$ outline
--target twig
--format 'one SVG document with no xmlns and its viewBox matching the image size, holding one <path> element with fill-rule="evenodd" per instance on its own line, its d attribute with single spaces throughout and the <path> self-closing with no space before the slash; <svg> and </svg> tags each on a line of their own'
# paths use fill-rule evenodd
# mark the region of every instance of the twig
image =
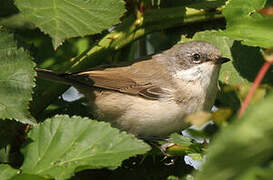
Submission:
<svg viewBox="0 0 273 180">
<path fill-rule="evenodd" d="M 238 115 L 238 120 L 243 115 L 249 104 L 255 92 L 265 75 L 268 70 L 273 63 L 273 56 L 265 62 L 258 73 L 251 88 L 243 102 L 240 108 Z"/>
</svg>

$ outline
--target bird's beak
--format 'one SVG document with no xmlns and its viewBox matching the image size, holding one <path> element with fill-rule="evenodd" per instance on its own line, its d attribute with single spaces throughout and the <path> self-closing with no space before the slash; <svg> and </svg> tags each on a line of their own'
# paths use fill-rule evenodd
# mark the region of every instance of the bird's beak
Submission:
<svg viewBox="0 0 273 180">
<path fill-rule="evenodd" d="M 220 57 L 217 61 L 216 63 L 218 64 L 222 64 L 230 61 L 230 59 L 225 57 Z"/>
</svg>

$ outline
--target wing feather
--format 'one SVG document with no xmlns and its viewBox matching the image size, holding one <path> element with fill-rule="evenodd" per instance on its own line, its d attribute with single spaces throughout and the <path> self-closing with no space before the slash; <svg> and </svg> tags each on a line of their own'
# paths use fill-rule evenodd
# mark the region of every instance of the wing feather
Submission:
<svg viewBox="0 0 273 180">
<path fill-rule="evenodd" d="M 111 68 L 103 70 L 98 70 L 87 71 L 80 73 L 74 74 L 79 78 L 78 81 L 87 85 L 90 85 L 94 87 L 105 89 L 114 90 L 123 93 L 134 95 L 138 95 L 146 98 L 155 100 L 160 98 L 167 94 L 158 84 L 151 80 L 155 77 L 152 76 L 153 71 L 156 72 L 156 70 L 150 70 L 151 73 L 147 73 L 148 70 L 139 69 L 141 72 L 134 70 L 139 68 L 130 69 L 126 67 L 123 68 Z M 145 67 L 147 68 L 147 64 Z"/>
</svg>

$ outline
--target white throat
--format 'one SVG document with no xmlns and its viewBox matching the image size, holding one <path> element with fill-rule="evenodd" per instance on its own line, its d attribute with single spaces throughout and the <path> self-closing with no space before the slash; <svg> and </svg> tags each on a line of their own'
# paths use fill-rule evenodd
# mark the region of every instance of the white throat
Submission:
<svg viewBox="0 0 273 180">
<path fill-rule="evenodd" d="M 218 78 L 219 71 L 220 69 L 220 65 L 215 65 L 209 62 L 208 63 L 204 63 L 197 65 L 185 70 L 179 70 L 173 75 L 175 79 L 176 78 L 177 78 L 186 82 L 199 83 L 200 83 L 201 87 L 205 88 L 209 88 L 210 84 L 214 84 L 217 82 Z"/>
</svg>

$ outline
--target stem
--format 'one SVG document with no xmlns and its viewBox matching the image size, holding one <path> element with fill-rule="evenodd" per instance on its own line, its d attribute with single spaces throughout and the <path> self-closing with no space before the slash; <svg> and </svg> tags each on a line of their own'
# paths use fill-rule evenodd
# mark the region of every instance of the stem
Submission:
<svg viewBox="0 0 273 180">
<path fill-rule="evenodd" d="M 243 102 L 240 108 L 238 115 L 238 119 L 241 118 L 241 117 L 244 113 L 248 106 L 255 92 L 265 75 L 268 70 L 272 64 L 273 62 L 273 56 L 270 61 L 266 61 L 261 68 L 256 77 L 252 86 L 251 87 L 251 88 Z"/>
</svg>

